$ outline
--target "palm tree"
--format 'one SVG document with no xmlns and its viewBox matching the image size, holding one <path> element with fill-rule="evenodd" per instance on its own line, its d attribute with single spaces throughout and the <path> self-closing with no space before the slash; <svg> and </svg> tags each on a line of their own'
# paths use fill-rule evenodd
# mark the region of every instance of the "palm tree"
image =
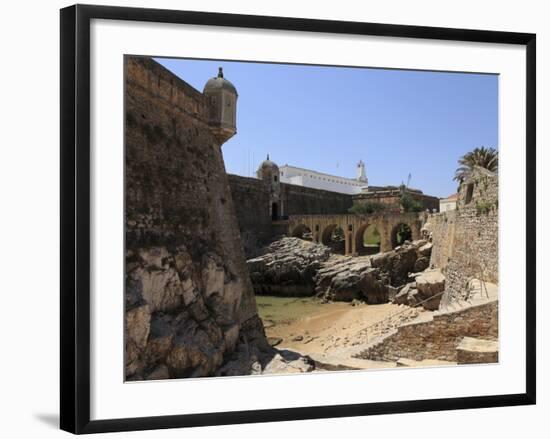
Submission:
<svg viewBox="0 0 550 439">
<path fill-rule="evenodd" d="M 498 151 L 493 148 L 480 146 L 462 156 L 458 161 L 460 166 L 456 170 L 454 179 L 460 183 L 462 183 L 469 175 L 476 165 L 477 166 L 484 168 L 492 172 L 498 172 Z"/>
</svg>

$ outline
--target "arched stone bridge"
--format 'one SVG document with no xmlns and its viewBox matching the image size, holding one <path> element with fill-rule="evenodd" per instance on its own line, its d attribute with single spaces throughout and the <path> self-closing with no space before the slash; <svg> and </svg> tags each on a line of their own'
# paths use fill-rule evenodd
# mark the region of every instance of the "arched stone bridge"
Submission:
<svg viewBox="0 0 550 439">
<path fill-rule="evenodd" d="M 288 236 L 303 237 L 304 233 L 311 233 L 312 242 L 329 243 L 334 231 L 339 228 L 344 233 L 345 255 L 357 255 L 362 247 L 365 230 L 371 225 L 375 226 L 380 236 L 380 252 L 386 252 L 398 245 L 397 234 L 400 225 L 404 224 L 410 228 L 412 240 L 420 239 L 422 226 L 425 220 L 425 213 L 420 213 L 382 213 L 366 215 L 348 214 L 326 215 L 293 215 L 289 217 L 288 228 Z"/>
</svg>

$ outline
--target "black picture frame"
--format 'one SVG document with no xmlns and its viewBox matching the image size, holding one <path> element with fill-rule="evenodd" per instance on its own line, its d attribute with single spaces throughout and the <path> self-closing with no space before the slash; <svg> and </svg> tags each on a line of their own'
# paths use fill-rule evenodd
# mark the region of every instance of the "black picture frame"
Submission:
<svg viewBox="0 0 550 439">
<path fill-rule="evenodd" d="M 60 70 L 61 98 L 60 126 L 61 134 L 61 244 L 61 278 L 60 301 L 61 313 L 60 428 L 76 434 L 276 421 L 446 410 L 535 404 L 536 398 L 536 296 L 536 176 L 535 171 L 536 149 L 536 34 L 352 22 L 167 10 L 83 5 L 75 5 L 61 10 Z M 92 19 L 120 20 L 314 32 L 510 44 L 526 46 L 526 145 L 527 149 L 526 270 L 526 393 L 423 400 L 291 408 L 215 413 L 188 414 L 120 419 L 90 420 L 90 133 L 90 23 Z"/>
</svg>

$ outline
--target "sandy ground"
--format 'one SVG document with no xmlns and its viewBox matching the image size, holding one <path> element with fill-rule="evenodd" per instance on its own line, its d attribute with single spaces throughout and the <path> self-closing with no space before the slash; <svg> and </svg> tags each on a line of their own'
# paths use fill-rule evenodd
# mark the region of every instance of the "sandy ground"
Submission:
<svg viewBox="0 0 550 439">
<path fill-rule="evenodd" d="M 392 324 L 413 319 L 424 311 L 388 303 L 379 305 L 359 304 L 353 307 L 349 303 L 337 302 L 309 308 L 308 315 L 289 321 L 267 321 L 266 333 L 272 342 L 278 342 L 277 349 L 287 349 L 308 355 L 322 363 L 332 364 L 336 368 L 354 368 L 358 369 L 388 367 L 395 367 L 395 363 L 379 362 L 352 358 L 354 354 L 359 352 L 369 343 L 391 330 Z"/>
</svg>

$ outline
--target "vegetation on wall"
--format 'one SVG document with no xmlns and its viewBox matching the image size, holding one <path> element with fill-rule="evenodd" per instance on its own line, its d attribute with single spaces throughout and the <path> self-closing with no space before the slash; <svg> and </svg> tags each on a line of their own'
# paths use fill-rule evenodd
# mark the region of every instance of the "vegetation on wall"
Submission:
<svg viewBox="0 0 550 439">
<path fill-rule="evenodd" d="M 494 204 L 494 203 L 489 202 L 477 201 L 476 204 L 476 211 L 478 216 L 482 214 L 488 214 L 491 210 Z"/>
<path fill-rule="evenodd" d="M 424 205 L 419 201 L 413 198 L 411 194 L 407 191 L 405 186 L 402 184 L 401 189 L 400 204 L 404 212 L 419 212 L 424 210 Z"/>
<path fill-rule="evenodd" d="M 380 212 L 382 211 L 387 207 L 383 204 L 378 202 L 370 201 L 366 201 L 368 202 L 354 204 L 350 209 L 349 207 L 348 212 L 352 214 L 370 214 Z"/>
</svg>

